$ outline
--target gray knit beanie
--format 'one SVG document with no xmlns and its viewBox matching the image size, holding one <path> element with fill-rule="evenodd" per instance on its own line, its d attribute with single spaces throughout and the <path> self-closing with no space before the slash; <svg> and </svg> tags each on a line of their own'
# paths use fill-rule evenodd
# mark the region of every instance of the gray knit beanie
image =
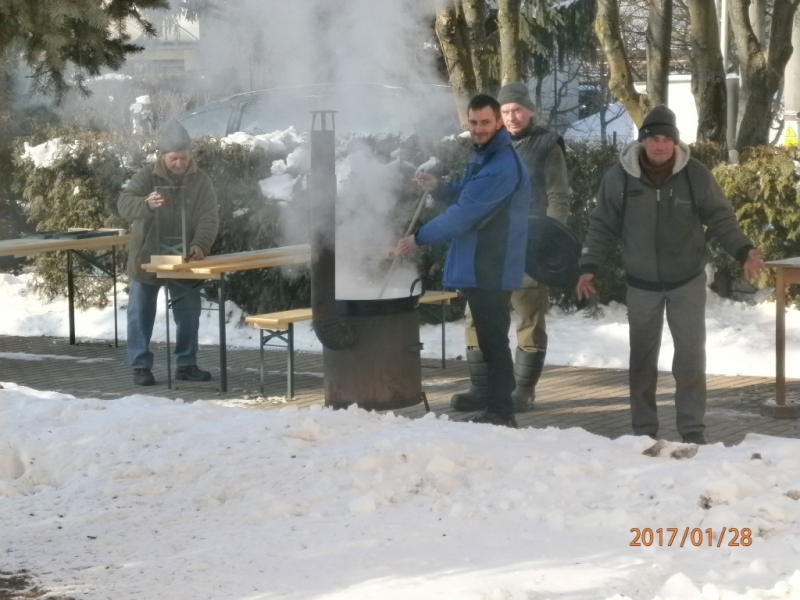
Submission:
<svg viewBox="0 0 800 600">
<path fill-rule="evenodd" d="M 172 152 L 192 150 L 192 141 L 186 129 L 178 122 L 173 120 L 167 123 L 162 129 L 157 149 L 160 154 Z"/>
<path fill-rule="evenodd" d="M 535 112 L 535 106 L 531 100 L 527 86 L 520 82 L 513 82 L 505 85 L 501 88 L 497 97 L 497 101 L 501 106 L 510 103 L 517 103 Z"/>
<path fill-rule="evenodd" d="M 676 125 L 676 116 L 674 112 L 665 105 L 659 105 L 651 110 L 645 117 L 639 130 L 638 139 L 641 143 L 648 136 L 663 135 L 672 138 L 676 144 L 680 142 L 679 131 Z"/>
</svg>

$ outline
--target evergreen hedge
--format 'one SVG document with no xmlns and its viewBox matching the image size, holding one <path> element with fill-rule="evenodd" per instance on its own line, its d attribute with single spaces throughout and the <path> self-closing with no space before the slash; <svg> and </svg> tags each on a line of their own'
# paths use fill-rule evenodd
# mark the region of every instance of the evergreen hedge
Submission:
<svg viewBox="0 0 800 600">
<path fill-rule="evenodd" d="M 22 198 L 30 228 L 41 230 L 75 227 L 128 227 L 114 211 L 121 186 L 140 166 L 154 147 L 154 139 L 135 139 L 107 133 L 51 128 L 25 140 L 35 144 L 58 136 L 76 147 L 74 151 L 48 168 L 35 168 L 31 162 L 16 158 L 12 169 L 13 187 Z M 286 158 L 297 144 L 287 139 L 285 150 L 264 152 L 237 145 L 224 145 L 213 139 L 197 140 L 194 152 L 199 166 L 211 176 L 219 198 L 221 231 L 211 252 L 220 254 L 306 242 L 287 238 L 282 225 L 287 219 L 302 222 L 309 210 L 307 192 L 297 184 L 293 201 L 288 203 L 264 198 L 257 182 L 270 177 L 273 161 Z M 732 201 L 746 233 L 765 250 L 765 259 L 800 255 L 800 208 L 798 202 L 797 154 L 795 150 L 766 147 L 746 151 L 739 166 L 723 164 L 718 150 L 699 148 L 695 154 L 716 167 L 715 174 Z M 469 139 L 430 140 L 418 136 L 402 139 L 392 136 L 360 138 L 383 162 L 398 160 L 403 170 L 404 183 L 395 212 L 398 239 L 403 233 L 422 195 L 413 181 L 414 168 L 434 155 L 440 161 L 435 174 L 447 180 L 460 180 L 471 151 Z M 248 314 L 309 306 L 310 289 L 307 265 L 288 268 L 231 273 L 226 280 L 229 297 Z M 618 146 L 569 142 L 567 161 L 573 197 L 569 227 L 583 240 L 602 176 L 618 160 Z M 66 293 L 65 257 L 61 252 L 38 256 L 33 264 L 38 274 L 33 287 L 47 300 Z M 618 252 L 604 264 L 596 279 L 601 303 L 624 302 L 625 284 Z M 426 289 L 440 289 L 446 247 L 438 245 L 425 247 L 413 257 Z M 80 307 L 105 305 L 109 281 L 82 277 L 77 282 L 77 302 Z M 715 249 L 714 264 L 718 271 L 717 289 L 725 296 L 733 292 L 730 282 L 738 278 L 741 269 L 726 255 Z M 566 308 L 577 308 L 573 290 L 552 290 L 552 301 Z M 427 323 L 440 320 L 439 307 L 423 307 L 422 317 Z M 447 309 L 448 320 L 463 316 L 464 302 L 456 302 Z M 424 208 L 420 225 L 440 213 L 442 208 L 435 205 Z M 347 153 L 348 140 L 342 141 L 339 153 Z M 97 274 L 85 267 L 83 275 Z"/>
</svg>

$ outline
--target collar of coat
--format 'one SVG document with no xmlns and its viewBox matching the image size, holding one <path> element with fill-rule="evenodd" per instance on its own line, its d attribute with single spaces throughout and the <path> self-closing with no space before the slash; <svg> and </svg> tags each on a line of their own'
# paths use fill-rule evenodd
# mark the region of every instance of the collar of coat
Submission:
<svg viewBox="0 0 800 600">
<path fill-rule="evenodd" d="M 625 145 L 620 152 L 620 163 L 624 170 L 634 178 L 641 178 L 642 174 L 639 162 L 639 154 L 644 151 L 644 147 L 637 141 L 632 141 Z M 690 148 L 682 141 L 675 144 L 675 163 L 672 171 L 672 175 L 678 173 L 688 164 L 690 156 Z"/>
</svg>

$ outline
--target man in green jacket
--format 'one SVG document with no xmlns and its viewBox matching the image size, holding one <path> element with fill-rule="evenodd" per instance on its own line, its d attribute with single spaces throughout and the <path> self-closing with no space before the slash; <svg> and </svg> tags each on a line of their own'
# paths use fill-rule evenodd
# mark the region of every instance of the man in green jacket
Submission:
<svg viewBox="0 0 800 600">
<path fill-rule="evenodd" d="M 659 427 L 655 395 L 658 375 L 658 361 L 665 310 L 674 345 L 673 373 L 676 383 L 675 405 L 677 429 L 684 442 L 704 444 L 704 418 L 706 402 L 705 343 L 706 267 L 710 257 L 706 244 L 706 236 L 716 239 L 722 247 L 742 263 L 745 276 L 754 278 L 764 267 L 760 253 L 740 228 L 730 202 L 708 169 L 690 156 L 688 146 L 680 141 L 674 112 L 662 105 L 650 110 L 639 131 L 639 140 L 629 143 L 621 150 L 620 161 L 604 176 L 590 221 L 580 260 L 582 274 L 577 285 L 577 297 L 588 297 L 595 292 L 592 280 L 609 249 L 621 239 L 623 248 L 623 263 L 627 276 L 627 302 L 630 342 L 629 380 L 633 432 L 656 438 Z"/>
<path fill-rule="evenodd" d="M 184 127 L 173 120 L 164 129 L 159 140 L 157 160 L 139 170 L 126 185 L 118 200 L 120 216 L 132 221 L 132 239 L 129 249 L 127 272 L 131 280 L 127 317 L 128 323 L 127 346 L 136 384 L 146 386 L 156 384 L 152 374 L 153 356 L 149 349 L 156 313 L 158 293 L 163 281 L 142 269 L 140 265 L 150 262 L 151 255 L 175 253 L 163 247 L 186 238 L 188 248 L 183 250 L 188 260 L 200 260 L 208 256 L 218 231 L 218 209 L 216 197 L 210 178 L 196 167 L 191 150 L 192 142 Z M 185 282 L 169 279 L 167 284 L 173 303 L 173 314 L 177 328 L 175 344 L 176 380 L 208 381 L 212 374 L 197 367 L 198 334 L 201 303 L 198 281 Z M 180 197 L 184 199 L 186 215 L 186 231 L 184 236 Z"/>
<path fill-rule="evenodd" d="M 525 84 L 517 82 L 504 85 L 498 95 L 503 122 L 511 137 L 513 146 L 525 164 L 530 177 L 531 191 L 530 215 L 550 216 L 565 225 L 570 212 L 570 195 L 563 138 L 534 124 L 533 116 L 535 109 Z M 517 327 L 517 346 L 514 359 L 514 371 L 516 387 L 512 395 L 515 413 L 531 411 L 535 397 L 535 388 L 543 370 L 548 341 L 545 323 L 545 315 L 549 307 L 549 290 L 545 285 L 524 274 L 522 287 L 511 294 L 511 305 L 518 316 Z M 487 389 L 486 364 L 478 343 L 468 306 L 465 327 L 468 365 L 472 384 L 468 391 L 455 394 L 450 401 L 455 410 L 483 410 L 486 405 Z"/>
</svg>

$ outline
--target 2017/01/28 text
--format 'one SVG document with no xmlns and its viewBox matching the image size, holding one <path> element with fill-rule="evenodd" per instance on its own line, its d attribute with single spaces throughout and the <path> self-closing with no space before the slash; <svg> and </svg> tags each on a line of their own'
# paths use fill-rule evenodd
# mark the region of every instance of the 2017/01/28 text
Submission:
<svg viewBox="0 0 800 600">
<path fill-rule="evenodd" d="M 654 530 L 650 528 L 633 528 L 629 531 L 635 535 L 629 546 L 673 546 L 673 544 L 683 547 L 688 543 L 697 547 L 703 545 L 721 547 L 727 534 L 728 538 L 726 546 L 750 546 L 752 542 L 752 531 L 748 528 L 732 528 L 722 527 L 715 543 L 714 538 L 714 532 L 713 528 L 702 529 L 685 527 L 679 539 L 680 528 L 658 528 Z"/>
</svg>

